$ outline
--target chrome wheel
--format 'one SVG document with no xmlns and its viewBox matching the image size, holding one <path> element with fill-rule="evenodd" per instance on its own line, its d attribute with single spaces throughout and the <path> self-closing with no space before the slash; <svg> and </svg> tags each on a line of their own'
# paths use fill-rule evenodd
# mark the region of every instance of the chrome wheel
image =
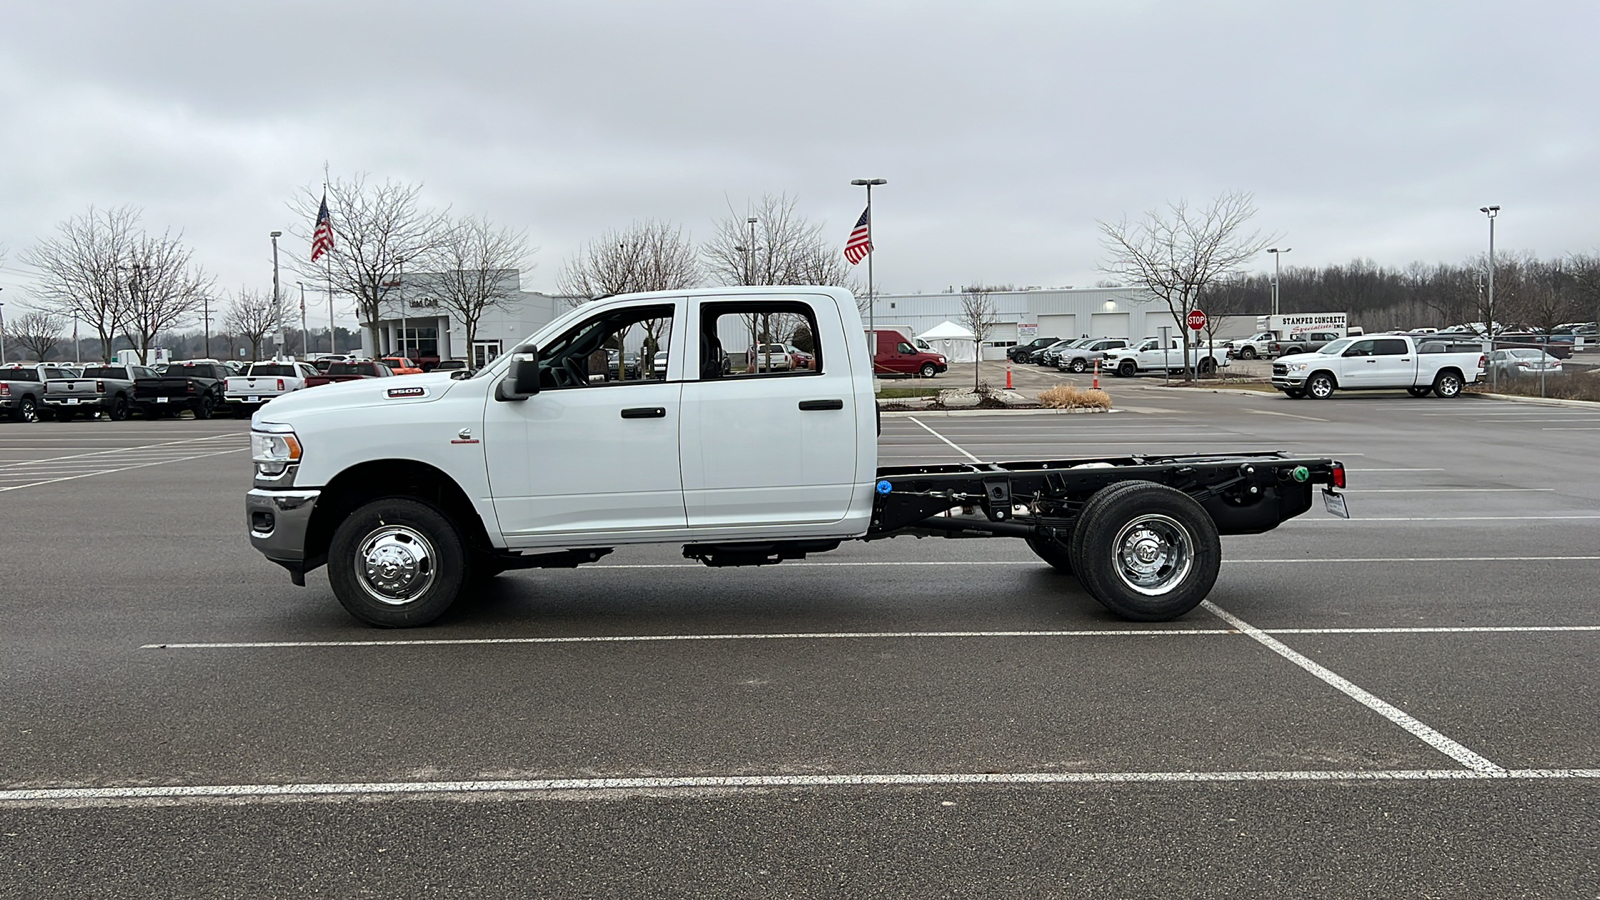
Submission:
<svg viewBox="0 0 1600 900">
<path fill-rule="evenodd" d="M 404 605 L 421 596 L 433 583 L 437 574 L 438 553 L 428 539 L 420 532 L 402 525 L 385 524 L 372 531 L 361 540 L 353 561 L 357 584 L 372 598 L 386 605 Z"/>
<path fill-rule="evenodd" d="M 1152 596 L 1162 595 L 1181 583 L 1188 574 L 1194 560 L 1194 539 L 1188 530 L 1176 520 L 1165 515 L 1149 514 L 1134 518 L 1119 531 L 1113 544 L 1117 577 L 1129 588 L 1141 594 Z"/>
</svg>

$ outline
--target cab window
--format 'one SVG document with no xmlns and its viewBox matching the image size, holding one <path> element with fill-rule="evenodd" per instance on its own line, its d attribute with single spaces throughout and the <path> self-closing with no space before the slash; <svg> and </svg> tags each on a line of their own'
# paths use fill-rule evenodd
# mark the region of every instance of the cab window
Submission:
<svg viewBox="0 0 1600 900">
<path fill-rule="evenodd" d="M 541 348 L 539 352 L 540 385 L 544 390 L 663 381 L 666 377 L 674 312 L 672 303 L 614 309 L 582 321 Z"/>
<path fill-rule="evenodd" d="M 698 376 L 699 380 L 800 376 L 816 374 L 822 370 L 825 348 L 820 345 L 815 312 L 808 303 L 789 300 L 709 302 L 702 305 L 700 310 Z M 910 344 L 900 341 L 897 346 L 900 353 L 915 353 Z M 743 352 L 729 352 L 728 347 L 743 348 Z"/>
</svg>

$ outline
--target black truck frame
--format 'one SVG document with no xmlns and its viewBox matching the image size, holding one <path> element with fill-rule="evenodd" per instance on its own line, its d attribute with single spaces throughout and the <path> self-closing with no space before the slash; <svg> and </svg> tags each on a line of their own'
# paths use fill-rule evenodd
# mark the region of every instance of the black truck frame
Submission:
<svg viewBox="0 0 1600 900">
<path fill-rule="evenodd" d="M 1225 454 L 1103 457 L 1059 460 L 886 467 L 879 469 L 874 509 L 866 541 L 903 536 L 956 538 L 1021 537 L 1040 558 L 1059 570 L 1075 574 L 1091 595 L 1116 614 L 1132 620 L 1165 621 L 1186 614 L 1207 597 L 1221 568 L 1220 535 L 1261 534 L 1312 508 L 1314 486 L 1324 485 L 1325 503 L 1335 515 L 1347 515 L 1343 496 L 1334 490 L 1345 486 L 1345 469 L 1339 461 L 1323 458 L 1293 458 L 1278 451 Z M 685 545 L 683 554 L 711 566 L 765 565 L 836 549 L 839 540 Z"/>
</svg>

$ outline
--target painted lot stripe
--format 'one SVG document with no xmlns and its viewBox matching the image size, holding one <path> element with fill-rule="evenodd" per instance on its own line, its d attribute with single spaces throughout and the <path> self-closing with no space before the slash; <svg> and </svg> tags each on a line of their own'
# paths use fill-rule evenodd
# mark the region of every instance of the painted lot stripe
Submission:
<svg viewBox="0 0 1600 900">
<path fill-rule="evenodd" d="M 0 492 L 5 492 L 101 475 L 110 474 L 177 462 L 211 457 L 233 453 L 243 452 L 246 448 L 238 448 L 197 454 L 113 468 L 99 469 L 83 473 L 44 479 L 18 484 L 0 486 Z"/>
<path fill-rule="evenodd" d="M 1361 517 L 1348 520 L 1335 517 L 1306 519 L 1302 518 L 1291 519 L 1281 524 L 1280 528 L 1302 525 L 1393 523 L 1408 522 L 1474 522 L 1483 521 L 1506 522 L 1563 521 L 1600 520 L 1600 515 L 1592 514 L 1580 514 L 1576 515 L 1512 515 L 1478 516 L 1402 517 Z"/>
<path fill-rule="evenodd" d="M 957 639 L 1241 636 L 1242 632 L 1234 628 L 1178 629 L 1151 628 L 1146 630 L 1122 629 L 1055 631 L 841 632 L 550 636 L 534 637 L 228 642 L 182 642 L 142 644 L 140 650 L 305 649 L 336 648 L 390 648 L 501 645 L 673 643 L 682 642 L 767 641 Z M 1554 625 L 1550 626 L 1416 626 L 1321 628 L 1258 628 L 1262 634 L 1306 635 L 1416 634 L 1587 633 L 1600 632 L 1600 625 Z"/>
<path fill-rule="evenodd" d="M 1259 629 L 1208 601 L 1202 601 L 1202 607 L 1261 644 L 1330 686 L 1377 713 L 1472 771 L 1488 776 L 1504 775 L 1506 770 L 1399 709 L 1296 651 Z"/>
<path fill-rule="evenodd" d="M 1518 769 L 1483 772 L 1462 769 L 1303 771 L 936 773 L 611 777 L 405 782 L 291 783 L 15 789 L 0 791 L 0 802 L 9 805 L 36 804 L 111 804 L 140 800 L 193 801 L 294 798 L 303 800 L 355 796 L 487 795 L 513 793 L 585 792 L 629 795 L 671 790 L 761 791 L 788 788 L 1052 785 L 1249 782 L 1334 782 L 1586 780 L 1600 779 L 1600 769 L 1572 768 L 1568 769 Z"/>
<path fill-rule="evenodd" d="M 982 460 L 963 449 L 918 419 L 913 417 L 909 420 L 914 422 L 931 434 L 960 453 L 966 456 L 973 462 L 982 462 Z"/>
<path fill-rule="evenodd" d="M 1433 487 L 1429 488 L 1374 488 L 1366 489 L 1356 488 L 1344 489 L 1348 493 L 1497 493 L 1520 492 L 1555 492 L 1554 488 L 1467 488 L 1445 487 Z"/>
<path fill-rule="evenodd" d="M 1228 558 L 1222 561 L 1224 565 L 1248 564 L 1295 565 L 1344 565 L 1356 563 L 1479 562 L 1523 562 L 1600 561 L 1600 555 L 1562 555 L 1558 556 L 1472 556 L 1336 558 L 1332 557 L 1275 559 Z M 890 567 L 985 566 L 1043 566 L 1037 559 L 1019 560 L 971 560 L 887 561 L 787 562 L 785 568 Z M 704 570 L 705 566 L 693 563 L 617 564 L 583 566 L 584 571 L 656 569 Z"/>
</svg>

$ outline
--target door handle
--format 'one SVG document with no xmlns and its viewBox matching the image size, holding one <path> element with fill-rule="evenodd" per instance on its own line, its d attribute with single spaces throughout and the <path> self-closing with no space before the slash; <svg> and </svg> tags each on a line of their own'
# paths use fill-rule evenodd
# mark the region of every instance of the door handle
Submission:
<svg viewBox="0 0 1600 900">
<path fill-rule="evenodd" d="M 621 417 L 625 419 L 650 418 L 663 418 L 667 415 L 664 407 L 641 407 L 639 408 L 625 408 L 621 410 Z"/>
<path fill-rule="evenodd" d="M 823 400 L 805 400 L 799 402 L 798 407 L 801 411 L 822 410 L 842 410 L 844 405 L 842 399 L 825 399 Z"/>
</svg>

